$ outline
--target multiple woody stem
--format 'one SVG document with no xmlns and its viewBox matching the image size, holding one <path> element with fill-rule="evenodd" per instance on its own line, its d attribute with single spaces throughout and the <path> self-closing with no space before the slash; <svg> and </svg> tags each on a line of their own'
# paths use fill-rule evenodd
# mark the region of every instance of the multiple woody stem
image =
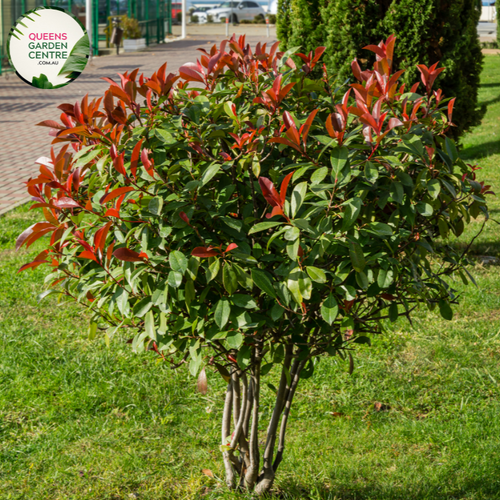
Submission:
<svg viewBox="0 0 500 500">
<path fill-rule="evenodd" d="M 262 465 L 260 460 L 259 439 L 258 431 L 259 425 L 260 372 L 262 356 L 258 347 L 254 348 L 251 367 L 248 374 L 234 367 L 227 387 L 222 423 L 222 445 L 227 447 L 223 453 L 226 481 L 227 486 L 231 489 L 246 489 L 260 495 L 271 490 L 276 472 L 282 460 L 285 444 L 286 429 L 293 399 L 300 377 L 300 373 L 306 362 L 294 358 L 292 344 L 286 346 L 280 382 L 276 397 L 274 408 L 267 430 Z M 277 441 L 278 446 L 276 455 L 274 454 Z M 231 419 L 233 423 L 231 432 Z"/>
</svg>

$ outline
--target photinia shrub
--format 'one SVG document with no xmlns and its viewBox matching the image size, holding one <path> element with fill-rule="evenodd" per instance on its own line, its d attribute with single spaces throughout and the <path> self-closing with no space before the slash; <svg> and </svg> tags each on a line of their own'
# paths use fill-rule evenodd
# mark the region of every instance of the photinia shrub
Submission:
<svg viewBox="0 0 500 500">
<path fill-rule="evenodd" d="M 298 55 L 304 64 L 298 69 L 290 55 L 278 51 L 278 44 L 250 46 L 234 37 L 206 51 L 202 48 L 199 62 L 184 64 L 176 74 L 166 74 L 166 63 L 148 79 L 136 70 L 119 76 L 100 99 L 61 105 L 61 123 L 46 120 L 39 125 L 50 127 L 54 144 L 65 143 L 59 152 L 39 159 L 40 175 L 27 182 L 28 190 L 45 219 L 22 232 L 16 245 L 28 247 L 45 235 L 46 248 L 21 270 L 48 263 L 52 268 L 44 295 L 55 293 L 86 306 L 91 314 L 90 338 L 103 331 L 108 344 L 117 331 L 125 331 L 136 351 L 150 349 L 176 367 L 187 364 L 203 393 L 207 388 L 206 369 L 217 371 L 228 383 L 222 422 L 222 449 L 228 487 L 268 492 L 282 458 L 291 406 L 299 381 L 312 375 L 321 355 L 339 356 L 353 366 L 351 353 L 356 344 L 370 344 L 370 335 L 383 332 L 385 319 L 410 318 L 421 304 L 450 320 L 456 297 L 450 280 L 458 276 L 467 284 L 466 253 L 450 243 L 474 217 L 487 212 L 485 198 L 489 187 L 475 180 L 475 167 L 464 163 L 446 132 L 452 125 L 453 102 L 432 86 L 442 68 L 418 66 L 425 91 L 422 95 L 397 83 L 403 71 L 391 72 L 395 38 L 367 47 L 377 55 L 373 69 L 361 71 L 355 60 L 352 67 L 357 83 L 335 90 L 325 70 L 322 79 L 311 78 L 325 48 Z M 281 371 L 274 409 L 267 427 L 263 450 L 259 450 L 259 399 L 262 380 L 274 365 Z"/>
</svg>

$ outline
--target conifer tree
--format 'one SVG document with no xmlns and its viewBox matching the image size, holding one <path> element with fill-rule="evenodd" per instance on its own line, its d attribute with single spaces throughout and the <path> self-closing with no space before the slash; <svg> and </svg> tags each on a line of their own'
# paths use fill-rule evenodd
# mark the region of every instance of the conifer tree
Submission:
<svg viewBox="0 0 500 500">
<path fill-rule="evenodd" d="M 350 74 L 350 65 L 355 56 L 363 62 L 366 68 L 374 62 L 374 55 L 362 47 L 378 43 L 392 34 L 397 36 L 399 58 L 395 61 L 396 69 L 405 69 L 403 80 L 408 83 L 414 81 L 417 75 L 417 63 L 429 66 L 439 61 L 439 67 L 446 68 L 438 78 L 438 83 L 446 97 L 457 97 L 454 119 L 455 127 L 450 130 L 455 137 L 479 123 L 484 112 L 477 105 L 477 95 L 483 59 L 477 31 L 481 8 L 481 0 L 329 0 L 314 0 L 309 3 L 304 0 L 282 0 L 278 18 L 278 36 L 282 43 L 282 50 L 300 45 L 302 52 L 307 52 L 322 43 L 327 47 L 324 57 L 329 73 L 338 75 L 338 83 L 342 83 Z"/>
</svg>

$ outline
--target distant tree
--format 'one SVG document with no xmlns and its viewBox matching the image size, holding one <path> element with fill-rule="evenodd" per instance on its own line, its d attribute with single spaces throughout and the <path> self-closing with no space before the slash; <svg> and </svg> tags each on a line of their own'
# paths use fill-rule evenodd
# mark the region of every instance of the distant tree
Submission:
<svg viewBox="0 0 500 500">
<path fill-rule="evenodd" d="M 350 76 L 350 64 L 354 58 L 360 59 L 363 69 L 372 65 L 375 55 L 362 48 L 376 41 L 380 41 L 395 33 L 398 39 L 399 55 L 395 60 L 395 69 L 406 69 L 403 79 L 407 84 L 416 80 L 417 74 L 417 63 L 431 65 L 437 62 L 446 70 L 439 76 L 438 83 L 446 97 L 458 97 L 454 113 L 455 128 L 449 130 L 455 138 L 481 121 L 484 111 L 477 106 L 477 95 L 483 60 L 477 30 L 481 9 L 481 0 L 330 0 L 313 0 L 309 3 L 304 0 L 280 0 L 277 33 L 284 50 L 300 45 L 302 52 L 313 50 L 319 44 L 326 45 L 325 62 L 330 73 L 337 74 L 339 84 Z"/>
<path fill-rule="evenodd" d="M 497 31 L 497 43 L 500 47 L 500 36 L 499 21 L 500 7 L 500 3 L 497 3 L 495 4 L 496 8 L 496 13 Z"/>
</svg>

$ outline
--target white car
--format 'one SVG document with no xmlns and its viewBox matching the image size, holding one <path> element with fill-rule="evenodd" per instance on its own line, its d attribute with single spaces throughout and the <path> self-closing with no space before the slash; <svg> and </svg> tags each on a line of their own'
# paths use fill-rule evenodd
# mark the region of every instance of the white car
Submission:
<svg viewBox="0 0 500 500">
<path fill-rule="evenodd" d="M 496 22 L 496 11 L 495 0 L 482 0 L 482 7 L 480 19 L 480 22 Z"/>
<path fill-rule="evenodd" d="M 277 13 L 278 4 L 278 0 L 273 0 L 270 4 L 270 6 L 268 12 L 269 14 L 273 14 L 276 15 Z"/>
<path fill-rule="evenodd" d="M 192 20 L 195 17 L 199 18 L 198 19 L 198 24 L 202 24 L 207 22 L 207 11 L 211 9 L 211 7 L 199 7 L 201 8 L 197 8 L 193 11 L 192 11 L 190 15 Z"/>
<path fill-rule="evenodd" d="M 248 20 L 253 21 L 256 16 L 260 16 L 265 19 L 265 11 L 256 1 L 245 0 L 240 2 L 230 1 L 223 3 L 216 8 L 206 11 L 207 16 L 211 16 L 213 22 L 222 22 L 223 19 L 229 19 L 232 23 L 237 23 L 243 20 Z"/>
</svg>

